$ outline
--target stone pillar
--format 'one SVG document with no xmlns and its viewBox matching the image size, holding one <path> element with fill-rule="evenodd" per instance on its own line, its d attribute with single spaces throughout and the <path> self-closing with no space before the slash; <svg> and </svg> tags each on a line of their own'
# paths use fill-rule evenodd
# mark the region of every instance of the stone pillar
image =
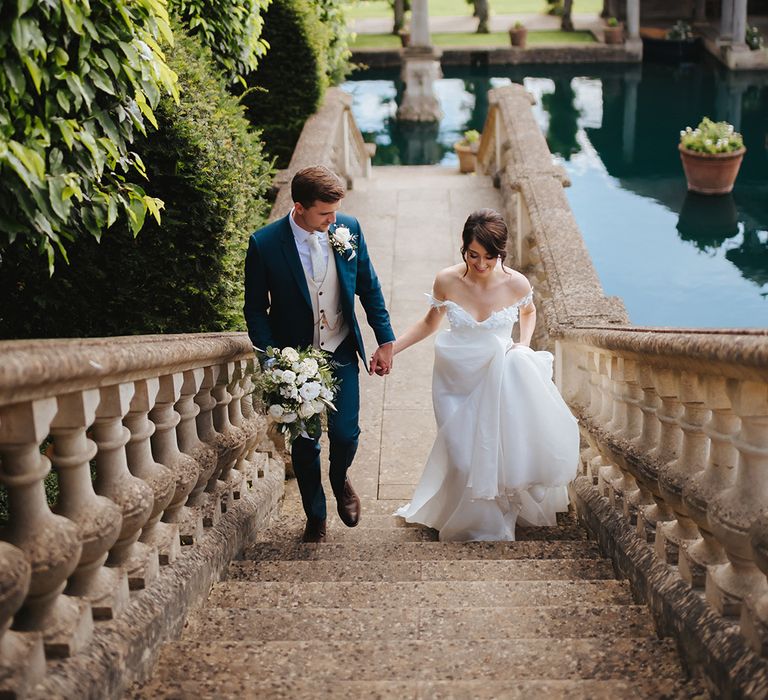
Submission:
<svg viewBox="0 0 768 700">
<path fill-rule="evenodd" d="M 100 397 L 98 389 L 92 389 L 59 397 L 57 414 L 51 427 L 53 442 L 51 460 L 59 475 L 59 496 L 55 511 L 76 523 L 84 546 L 77 568 L 70 577 L 65 593 L 82 597 L 90 601 L 94 619 L 111 619 L 119 615 L 129 604 L 128 578 L 122 569 L 105 567 L 108 552 L 118 539 L 122 522 L 122 511 L 113 501 L 94 492 L 89 464 L 97 452 L 96 444 L 86 437 L 86 429 L 93 424 Z"/>
<path fill-rule="evenodd" d="M 640 24 L 640 0 L 627 0 L 626 5 L 626 11 L 627 19 L 626 23 L 627 37 L 624 44 L 625 50 L 640 59 L 642 56 L 642 41 L 639 34 Z"/>
<path fill-rule="evenodd" d="M 708 568 L 705 590 L 707 599 L 722 615 L 739 617 L 743 600 L 750 595 L 757 597 L 764 595 L 768 590 L 765 577 L 755 564 L 751 547 L 749 528 L 768 509 L 768 384 L 733 380 L 727 387 L 734 413 L 741 418 L 741 429 L 733 442 L 739 454 L 733 485 L 719 493 L 710 504 L 708 515 L 712 531 L 724 548 L 729 563 Z"/>
<path fill-rule="evenodd" d="M 31 576 L 28 594 L 15 618 L 14 628 L 21 631 L 42 632 L 47 657 L 68 657 L 83 649 L 91 639 L 93 627 L 90 606 L 82 599 L 62 595 L 68 577 L 76 568 L 83 551 L 77 525 L 66 518 L 52 513 L 47 503 L 44 481 L 50 470 L 49 460 L 40 453 L 39 446 L 47 436 L 57 409 L 55 397 L 0 407 L 0 482 L 6 486 L 8 494 L 9 521 L 2 537 L 23 551 L 31 567 Z"/>
<path fill-rule="evenodd" d="M 733 12 L 732 41 L 733 47 L 743 50 L 747 50 L 745 42 L 745 38 L 747 26 L 747 0 L 733 0 Z"/>
<path fill-rule="evenodd" d="M 171 471 L 155 461 L 152 454 L 150 438 L 155 433 L 155 427 L 148 419 L 148 415 L 154 406 L 159 387 L 159 380 L 155 378 L 135 381 L 135 388 L 129 411 L 124 420 L 125 426 L 130 430 L 131 436 L 126 448 L 127 465 L 131 473 L 149 485 L 153 493 L 153 506 L 149 517 L 143 527 L 139 541 L 156 549 L 161 564 L 172 563 L 180 551 L 178 527 L 173 524 L 160 522 L 163 512 L 173 497 L 175 490 L 175 477 Z"/>
<path fill-rule="evenodd" d="M 10 544 L 0 541 L 0 697 L 26 698 L 30 690 L 44 678 L 46 670 L 45 659 L 41 634 L 15 632 L 9 630 L 14 614 L 22 604 L 28 592 L 31 578 L 31 568 L 23 552 Z"/>
<path fill-rule="evenodd" d="M 204 367 L 203 378 L 200 389 L 195 397 L 195 403 L 201 408 L 196 418 L 196 423 L 198 435 L 201 440 L 214 450 L 215 458 L 215 465 L 206 483 L 202 506 L 204 527 L 212 527 L 219 522 L 222 511 L 222 498 L 226 498 L 228 486 L 224 482 L 219 482 L 218 477 L 223 466 L 222 456 L 227 446 L 221 440 L 222 436 L 215 430 L 213 420 L 213 410 L 217 403 L 212 394 L 212 390 L 218 380 L 219 372 L 219 367 Z"/>
<path fill-rule="evenodd" d="M 755 652 L 763 656 L 764 658 L 768 657 L 768 592 L 761 595 L 748 596 L 742 609 L 740 622 L 741 630 Z M 768 512 L 757 519 L 750 528 L 750 543 L 756 564 L 764 575 L 768 576 Z"/>
<path fill-rule="evenodd" d="M 438 122 L 443 115 L 434 90 L 434 82 L 442 77 L 439 59 L 441 54 L 431 46 L 428 18 L 427 0 L 413 0 L 411 12 L 411 31 L 410 46 L 403 51 L 402 79 L 405 85 L 403 99 L 397 111 L 397 118 L 402 121 L 423 122 Z"/>
<path fill-rule="evenodd" d="M 733 22 L 734 0 L 722 0 L 721 7 L 721 17 L 719 43 L 723 44 L 732 42 L 733 36 Z"/>
<path fill-rule="evenodd" d="M 134 384 L 121 384 L 100 389 L 101 399 L 92 429 L 93 437 L 98 447 L 96 458 L 97 475 L 95 489 L 97 493 L 114 501 L 121 509 L 123 518 L 119 537 L 110 551 L 106 564 L 123 568 L 127 572 L 130 589 L 146 588 L 158 576 L 159 568 L 157 549 L 137 541 L 144 525 L 151 515 L 154 503 L 154 493 L 148 484 L 132 475 L 128 468 L 125 447 L 131 436 L 130 430 L 122 425 L 123 417 L 128 413 L 130 402 L 134 392 Z"/>
<path fill-rule="evenodd" d="M 216 454 L 213 448 L 200 440 L 197 432 L 196 419 L 201 410 L 194 400 L 200 388 L 204 372 L 202 368 L 184 371 L 180 397 L 176 409 L 181 419 L 177 427 L 177 436 L 179 448 L 183 453 L 194 459 L 197 465 L 197 478 L 186 502 L 186 507 L 181 516 L 180 528 L 182 544 L 192 544 L 203 535 L 203 523 L 202 506 L 205 500 L 204 489 L 216 466 Z"/>
<path fill-rule="evenodd" d="M 703 470 L 707 462 L 709 442 L 703 426 L 709 417 L 709 411 L 704 402 L 705 397 L 704 389 L 697 375 L 684 371 L 679 377 L 678 394 L 684 408 L 679 424 L 682 430 L 682 443 L 679 457 L 659 469 L 659 489 L 667 504 L 671 506 L 675 514 L 675 520 L 661 525 L 657 530 L 656 543 L 656 553 L 663 560 L 671 564 L 677 564 L 680 549 L 700 538 L 694 522 L 689 516 L 683 500 L 683 491 L 690 479 Z"/>
<path fill-rule="evenodd" d="M 155 405 L 148 416 L 156 428 L 151 438 L 152 453 L 157 461 L 165 466 L 175 476 L 175 486 L 173 495 L 162 516 L 163 523 L 174 524 L 178 531 L 179 523 L 184 521 L 185 509 L 184 505 L 198 478 L 198 464 L 192 457 L 179 451 L 176 429 L 181 419 L 173 407 L 180 398 L 183 379 L 182 373 L 178 372 L 173 374 L 162 376 L 159 380 L 159 389 Z"/>
<path fill-rule="evenodd" d="M 233 494 L 234 498 L 237 499 L 247 492 L 252 483 L 254 475 L 249 460 L 253 454 L 259 437 L 259 430 L 256 421 L 246 419 L 243 412 L 246 401 L 246 392 L 250 390 L 252 385 L 246 361 L 239 361 L 234 363 L 233 381 L 227 389 L 233 398 L 228 407 L 229 413 L 229 419 L 232 425 L 243 431 L 245 438 L 245 443 L 235 464 L 234 468 L 240 475 L 239 484 Z"/>
<path fill-rule="evenodd" d="M 704 380 L 707 406 L 711 409 L 711 417 L 704 425 L 703 430 L 710 440 L 709 456 L 704 471 L 692 477 L 683 491 L 683 503 L 699 529 L 702 539 L 683 549 L 679 560 L 680 574 L 693 588 L 704 588 L 707 567 L 726 563 L 723 547 L 712 534 L 707 515 L 709 503 L 722 491 L 732 485 L 738 453 L 733 444 L 733 439 L 739 428 L 739 419 L 733 414 L 726 390 L 726 380 L 720 377 L 706 376 Z"/>
</svg>

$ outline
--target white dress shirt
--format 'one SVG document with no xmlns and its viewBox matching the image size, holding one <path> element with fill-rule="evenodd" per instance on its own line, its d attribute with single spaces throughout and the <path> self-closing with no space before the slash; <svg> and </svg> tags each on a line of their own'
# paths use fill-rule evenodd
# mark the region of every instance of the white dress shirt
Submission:
<svg viewBox="0 0 768 700">
<path fill-rule="evenodd" d="M 308 240 L 310 235 L 316 235 L 327 266 L 329 252 L 327 232 L 317 231 L 311 234 L 296 223 L 294 219 L 293 209 L 289 216 L 289 221 L 301 262 L 305 270 L 310 277 L 314 277 L 314 271 L 312 266 L 310 250 Z"/>
</svg>

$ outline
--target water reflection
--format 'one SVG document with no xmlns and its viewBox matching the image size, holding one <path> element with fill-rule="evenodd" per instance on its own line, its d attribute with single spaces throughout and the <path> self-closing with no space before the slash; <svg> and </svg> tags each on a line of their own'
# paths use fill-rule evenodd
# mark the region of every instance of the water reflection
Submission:
<svg viewBox="0 0 768 700">
<path fill-rule="evenodd" d="M 466 129 L 482 129 L 488 107 L 487 90 L 510 81 L 524 84 L 537 98 L 533 111 L 554 156 L 567 170 L 574 185 L 566 192 L 607 293 L 623 296 L 633 322 L 675 325 L 768 326 L 768 73 L 728 73 L 713 65 L 642 65 L 522 66 L 492 66 L 481 69 L 446 67 L 436 89 L 446 117 L 437 125 L 404 128 L 393 119 L 402 89 L 395 71 L 369 71 L 344 85 L 354 96 L 353 109 L 367 140 L 378 143 L 375 164 L 456 164 L 452 146 Z M 696 124 L 703 114 L 739 124 L 748 148 L 733 194 L 725 197 L 703 197 L 688 193 L 676 146 L 680 128 Z"/>
</svg>

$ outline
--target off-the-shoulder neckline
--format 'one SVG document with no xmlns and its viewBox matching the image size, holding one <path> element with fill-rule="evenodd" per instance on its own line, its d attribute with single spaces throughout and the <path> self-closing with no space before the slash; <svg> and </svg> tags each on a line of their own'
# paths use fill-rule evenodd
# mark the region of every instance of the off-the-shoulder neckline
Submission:
<svg viewBox="0 0 768 700">
<path fill-rule="evenodd" d="M 426 294 L 437 306 L 452 305 L 456 307 L 462 311 L 477 324 L 481 325 L 485 323 L 495 316 L 502 313 L 525 304 L 527 300 L 532 298 L 533 290 L 531 290 L 523 297 L 512 304 L 493 311 L 484 320 L 479 320 L 460 304 L 450 299 L 442 300 L 438 300 L 431 294 Z"/>
</svg>

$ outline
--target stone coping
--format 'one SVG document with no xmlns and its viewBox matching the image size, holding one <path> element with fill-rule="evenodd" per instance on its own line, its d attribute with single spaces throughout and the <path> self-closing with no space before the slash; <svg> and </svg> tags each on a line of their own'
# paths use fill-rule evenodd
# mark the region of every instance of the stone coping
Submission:
<svg viewBox="0 0 768 700">
<path fill-rule="evenodd" d="M 589 477 L 580 476 L 571 484 L 570 492 L 579 516 L 596 539 L 602 553 L 612 559 L 618 576 L 629 580 L 634 598 L 648 605 L 660 635 L 676 637 L 678 651 L 688 668 L 701 671 L 714 698 L 762 698 L 768 696 L 768 661 L 757 656 L 738 632 L 738 625 L 719 616 L 699 593 L 691 589 L 678 575 L 675 568 L 660 561 L 655 555 L 652 547 L 640 538 L 627 520 L 610 505 L 607 498 L 600 496 Z"/>
<path fill-rule="evenodd" d="M 338 172 L 345 170 L 347 164 L 338 162 L 339 145 L 343 149 L 345 144 L 339 142 L 339 135 L 342 141 L 348 140 L 347 146 L 352 146 L 359 162 L 368 163 L 370 159 L 365 142 L 351 115 L 352 96 L 336 86 L 326 91 L 323 104 L 317 112 L 308 118 L 293 152 L 288 168 L 277 172 L 273 185 L 278 191 L 269 219 L 271 221 L 286 215 L 293 208 L 289 185 L 294 173 L 303 168 L 313 165 L 325 165 L 347 179 L 347 185 L 351 186 L 351 175 L 364 173 Z M 347 119 L 349 128 L 344 130 L 344 119 Z"/>
<path fill-rule="evenodd" d="M 613 46 L 602 44 L 568 45 L 538 45 L 523 49 L 508 47 L 460 47 L 439 47 L 442 52 L 441 64 L 450 66 L 553 64 L 598 63 L 636 63 L 640 60 L 637 55 L 622 46 Z M 352 61 L 373 68 L 385 68 L 400 67 L 402 64 L 403 48 L 371 48 L 367 49 L 352 50 Z"/>
<path fill-rule="evenodd" d="M 246 360 L 254 357 L 252 344 L 247 333 L 228 333 L 128 336 L 102 338 L 19 340 L 0 342 L 0 405 L 4 405 L 65 394 L 70 392 L 161 376 L 190 369 L 239 360 Z"/>
</svg>

